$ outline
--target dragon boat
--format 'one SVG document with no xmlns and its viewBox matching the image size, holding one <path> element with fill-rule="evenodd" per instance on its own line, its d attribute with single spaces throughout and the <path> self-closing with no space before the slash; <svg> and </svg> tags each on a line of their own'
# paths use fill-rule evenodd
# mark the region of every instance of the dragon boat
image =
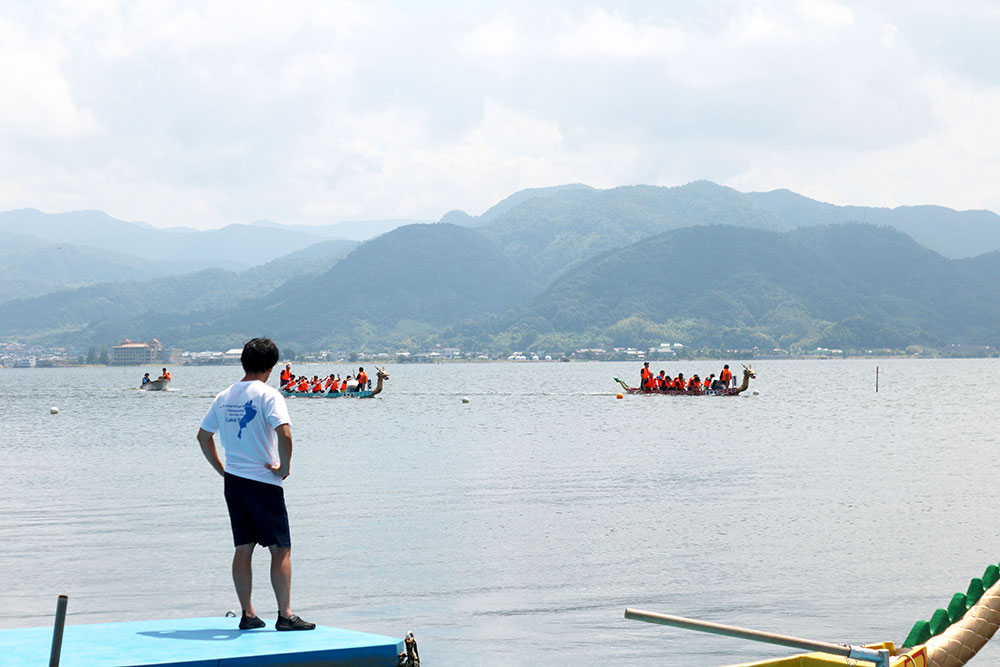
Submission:
<svg viewBox="0 0 1000 667">
<path fill-rule="evenodd" d="M 147 391 L 161 391 L 166 390 L 171 380 L 163 378 L 165 379 L 150 380 L 150 382 L 140 385 L 140 389 Z"/>
<path fill-rule="evenodd" d="M 749 385 L 749 380 L 756 378 L 756 374 L 750 366 L 743 365 L 743 375 L 742 384 L 738 387 L 729 387 L 717 389 L 705 389 L 701 386 L 688 390 L 673 389 L 661 390 L 649 390 L 630 386 L 622 380 L 616 377 L 613 379 L 629 394 L 694 396 L 699 395 L 730 396 L 736 396 L 746 391 Z"/>
<path fill-rule="evenodd" d="M 899 648 L 893 642 L 853 645 L 819 642 L 674 616 L 631 609 L 625 611 L 626 618 L 757 641 L 810 651 L 805 654 L 732 665 L 728 667 L 841 667 L 870 664 L 879 667 L 962 667 L 972 659 L 992 637 L 1000 625 L 1000 567 L 991 563 L 982 576 L 972 579 L 965 593 L 955 593 L 946 608 L 938 608 L 929 619 L 917 621 Z"/>
<path fill-rule="evenodd" d="M 353 391 L 349 390 L 344 392 L 338 391 L 310 392 L 290 392 L 283 389 L 281 391 L 284 397 L 307 398 L 370 398 L 379 394 L 383 389 L 384 381 L 388 379 L 389 375 L 382 369 L 376 368 L 376 376 L 377 380 L 375 389 L 369 390 Z"/>
</svg>

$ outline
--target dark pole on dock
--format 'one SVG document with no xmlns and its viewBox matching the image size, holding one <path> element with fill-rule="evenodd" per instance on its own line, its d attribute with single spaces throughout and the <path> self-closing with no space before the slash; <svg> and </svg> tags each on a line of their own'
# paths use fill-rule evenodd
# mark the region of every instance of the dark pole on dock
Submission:
<svg viewBox="0 0 1000 667">
<path fill-rule="evenodd" d="M 876 370 L 876 379 L 875 390 L 877 394 L 879 387 L 879 368 L 877 365 Z"/>
<path fill-rule="evenodd" d="M 68 597 L 65 595 L 58 596 L 56 615 L 52 644 L 49 663 L 50 667 L 58 667 L 60 658 L 62 640 L 68 601 Z"/>
</svg>

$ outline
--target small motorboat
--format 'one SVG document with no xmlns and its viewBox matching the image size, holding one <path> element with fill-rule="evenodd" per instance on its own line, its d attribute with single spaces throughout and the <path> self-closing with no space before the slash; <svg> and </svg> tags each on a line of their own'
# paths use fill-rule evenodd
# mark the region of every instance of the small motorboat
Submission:
<svg viewBox="0 0 1000 667">
<path fill-rule="evenodd" d="M 157 379 L 140 385 L 140 389 L 147 391 L 161 391 L 166 390 L 171 380 L 169 379 Z"/>
</svg>

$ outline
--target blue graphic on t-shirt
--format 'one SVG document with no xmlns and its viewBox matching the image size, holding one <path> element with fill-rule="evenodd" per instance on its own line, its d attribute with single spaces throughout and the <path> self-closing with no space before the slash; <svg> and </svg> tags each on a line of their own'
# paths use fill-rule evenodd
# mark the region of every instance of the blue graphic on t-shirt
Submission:
<svg viewBox="0 0 1000 667">
<path fill-rule="evenodd" d="M 237 437 L 241 439 L 241 435 L 243 428 L 247 426 L 255 417 L 257 415 L 257 411 L 252 407 L 252 401 L 247 401 L 244 405 L 244 416 L 239 421 L 239 429 Z"/>
</svg>

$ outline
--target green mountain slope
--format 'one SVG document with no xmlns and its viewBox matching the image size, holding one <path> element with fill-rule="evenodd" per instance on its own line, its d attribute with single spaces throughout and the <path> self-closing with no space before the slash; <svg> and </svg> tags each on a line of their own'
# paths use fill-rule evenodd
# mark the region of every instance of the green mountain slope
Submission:
<svg viewBox="0 0 1000 667">
<path fill-rule="evenodd" d="M 182 335 L 196 340 L 217 330 L 240 331 L 262 330 L 298 345 L 357 345 L 372 341 L 404 340 L 411 336 L 427 336 L 447 325 L 515 307 L 537 292 L 539 287 L 525 279 L 514 265 L 485 236 L 472 229 L 441 223 L 411 225 L 398 228 L 362 245 L 328 271 L 316 277 L 292 280 L 261 299 L 247 301 L 227 312 L 206 314 L 206 321 L 191 324 Z"/>
<path fill-rule="evenodd" d="M 984 252 L 1000 249 L 1000 216 L 990 211 L 958 211 L 938 206 L 904 206 L 891 209 L 887 208 L 854 206 L 838 206 L 813 200 L 786 190 L 776 190 L 770 192 L 746 194 L 748 198 L 771 211 L 792 227 L 857 222 L 891 226 L 907 234 L 920 243 L 947 257 L 954 258 L 972 257 Z"/>
<path fill-rule="evenodd" d="M 149 284 L 109 285 L 0 305 L 0 334 L 18 333 L 18 325 L 41 332 L 39 339 L 66 343 L 156 337 L 167 343 L 197 349 L 226 347 L 262 333 L 303 349 L 342 345 L 360 347 L 429 338 L 448 325 L 515 308 L 541 289 L 526 279 L 489 239 L 476 230 L 445 224 L 417 224 L 396 229 L 362 245 L 324 272 L 303 272 L 302 258 L 287 257 L 245 273 L 219 272 L 188 277 L 182 282 L 171 279 L 161 286 Z"/>
<path fill-rule="evenodd" d="M 754 203 L 739 192 L 702 180 L 681 187 L 631 186 L 598 191 L 582 186 L 549 189 L 518 199 L 514 205 L 504 209 L 481 226 L 482 231 L 502 248 L 527 272 L 541 282 L 548 282 L 568 269 L 609 249 L 629 245 L 641 239 L 673 229 L 695 225 L 730 224 L 759 229 L 785 229 L 786 225 L 770 211 Z"/>
<path fill-rule="evenodd" d="M 914 343 L 991 342 L 1000 319 L 1000 261 L 992 257 L 971 261 L 947 260 L 895 230 L 867 225 L 842 225 L 808 228 L 782 233 L 721 226 L 687 228 L 663 234 L 607 254 L 565 275 L 517 315 L 541 334 L 589 332 L 595 339 L 618 344 L 654 344 L 663 340 L 677 340 L 698 346 L 721 347 L 772 346 L 899 347 Z"/>
</svg>

